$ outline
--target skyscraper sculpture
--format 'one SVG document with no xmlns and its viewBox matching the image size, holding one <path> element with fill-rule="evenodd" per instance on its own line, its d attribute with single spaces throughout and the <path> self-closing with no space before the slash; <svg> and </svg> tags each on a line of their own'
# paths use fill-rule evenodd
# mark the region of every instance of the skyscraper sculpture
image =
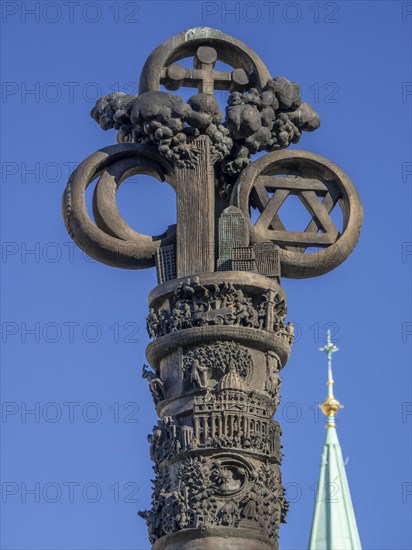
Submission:
<svg viewBox="0 0 412 550">
<path fill-rule="evenodd" d="M 281 482 L 281 428 L 273 416 L 279 403 L 280 371 L 288 360 L 293 339 L 293 325 L 287 322 L 286 296 L 280 284 L 280 276 L 299 278 L 318 276 L 336 267 L 351 253 L 358 239 L 363 210 L 351 181 L 337 166 L 316 154 L 282 150 L 299 141 L 303 131 L 314 131 L 320 124 L 319 116 L 301 98 L 299 85 L 280 77 L 273 78 L 259 57 L 243 43 L 212 28 L 193 28 L 174 36 L 155 49 L 143 67 L 137 96 L 112 93 L 100 99 L 91 114 L 104 130 L 115 128 L 119 144 L 105 148 L 88 157 L 70 177 L 63 199 L 63 213 L 67 230 L 78 245 L 92 257 L 111 266 L 134 269 L 156 266 L 159 285 L 150 292 L 147 330 L 152 340 L 146 351 L 148 363 L 143 369 L 160 419 L 149 437 L 155 476 L 151 509 L 140 513 L 147 523 L 150 540 L 155 550 L 228 549 L 269 550 L 277 547 L 279 524 L 285 520 L 288 505 Z M 126 178 L 139 172 L 167 182 L 176 192 L 177 223 L 157 237 L 140 234 L 126 224 L 116 206 L 116 190 Z M 298 197 L 312 217 L 304 233 L 287 231 L 278 210 L 291 194 Z M 96 179 L 92 222 L 86 210 L 84 191 Z M 225 118 L 213 93 L 221 89 L 229 94 Z M 342 210 L 342 227 L 338 230 L 329 215 L 337 205 Z M 182 87 L 194 88 L 195 94 L 186 102 L 174 93 Z M 193 57 L 193 68 L 186 68 L 177 62 Z M 251 156 L 262 151 L 270 152 L 253 162 Z M 221 69 L 220 61 L 234 68 L 231 72 Z M 307 253 L 316 246 L 319 252 Z"/>
</svg>

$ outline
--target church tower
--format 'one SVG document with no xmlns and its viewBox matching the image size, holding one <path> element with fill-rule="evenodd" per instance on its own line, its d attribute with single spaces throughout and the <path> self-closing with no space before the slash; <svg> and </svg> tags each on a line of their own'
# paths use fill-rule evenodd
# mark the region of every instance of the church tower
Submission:
<svg viewBox="0 0 412 550">
<path fill-rule="evenodd" d="M 361 550 L 361 544 L 347 478 L 342 453 L 337 434 L 335 416 L 342 406 L 333 395 L 332 355 L 339 350 L 331 341 L 330 330 L 327 334 L 327 345 L 319 350 L 327 354 L 328 360 L 328 396 L 320 406 L 327 419 L 326 430 L 326 438 L 323 449 L 317 496 L 316 501 L 309 544 L 309 550 Z"/>
</svg>

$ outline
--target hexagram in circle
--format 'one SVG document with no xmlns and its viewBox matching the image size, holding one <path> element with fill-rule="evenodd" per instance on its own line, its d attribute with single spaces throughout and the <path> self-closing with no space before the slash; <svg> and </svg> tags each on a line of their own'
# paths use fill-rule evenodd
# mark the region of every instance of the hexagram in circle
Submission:
<svg viewBox="0 0 412 550">
<path fill-rule="evenodd" d="M 319 276 L 330 271 L 342 263 L 352 252 L 358 240 L 363 218 L 363 209 L 357 192 L 348 176 L 335 164 L 316 154 L 297 150 L 285 150 L 266 154 L 248 166 L 239 177 L 233 190 L 231 198 L 231 204 L 241 209 L 249 220 L 252 241 L 271 241 L 278 245 L 281 265 L 282 276 L 293 278 L 303 278 Z M 286 230 L 278 214 L 279 209 L 290 194 L 297 196 L 313 218 L 303 232 L 291 232 Z M 330 213 L 337 204 L 341 208 L 343 221 L 342 234 L 338 231 L 330 217 Z M 259 209 L 260 215 L 255 225 L 251 222 L 249 209 L 253 206 Z M 320 251 L 304 254 L 307 247 L 317 247 Z"/>
</svg>

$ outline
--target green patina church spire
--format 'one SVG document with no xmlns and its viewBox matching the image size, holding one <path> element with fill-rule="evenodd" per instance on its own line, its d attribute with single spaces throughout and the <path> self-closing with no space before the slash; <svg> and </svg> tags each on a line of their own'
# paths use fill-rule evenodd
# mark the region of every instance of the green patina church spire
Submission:
<svg viewBox="0 0 412 550">
<path fill-rule="evenodd" d="M 327 419 L 327 429 L 326 438 L 323 450 L 317 497 L 315 507 L 309 544 L 309 550 L 361 550 L 361 545 L 342 454 L 336 430 L 335 416 L 342 406 L 333 394 L 332 355 L 339 350 L 331 341 L 330 330 L 327 334 L 327 345 L 319 350 L 327 354 L 328 360 L 328 396 L 320 406 Z"/>
</svg>

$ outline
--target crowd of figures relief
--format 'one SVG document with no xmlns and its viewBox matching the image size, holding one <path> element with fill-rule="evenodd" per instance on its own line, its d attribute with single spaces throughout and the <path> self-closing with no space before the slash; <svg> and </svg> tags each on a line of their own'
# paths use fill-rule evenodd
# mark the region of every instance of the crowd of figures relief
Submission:
<svg viewBox="0 0 412 550">
<path fill-rule="evenodd" d="M 151 511 L 139 512 L 146 520 L 149 530 L 149 537 L 152 544 L 160 537 L 186 528 L 204 528 L 218 526 L 253 528 L 257 527 L 263 530 L 268 539 L 272 540 L 276 538 L 279 524 L 284 521 L 288 507 L 278 468 L 263 463 L 257 470 L 251 469 L 248 464 L 238 459 L 222 455 L 222 458 L 209 459 L 198 457 L 187 459 L 181 463 L 176 474 L 178 485 L 172 484 L 167 468 L 162 470 L 155 476 Z"/>
<path fill-rule="evenodd" d="M 237 288 L 231 283 L 224 283 L 204 286 L 200 284 L 199 278 L 195 276 L 186 279 L 178 285 L 170 299 L 169 308 L 161 311 L 156 311 L 152 307 L 147 317 L 147 329 L 150 337 L 155 338 L 183 329 L 208 325 L 232 325 L 272 331 L 281 336 L 291 344 L 294 338 L 293 323 L 284 324 L 287 313 L 285 300 L 281 295 L 270 290 L 257 297 L 246 296 L 244 290 Z M 269 319 L 273 320 L 268 324 Z"/>
</svg>

